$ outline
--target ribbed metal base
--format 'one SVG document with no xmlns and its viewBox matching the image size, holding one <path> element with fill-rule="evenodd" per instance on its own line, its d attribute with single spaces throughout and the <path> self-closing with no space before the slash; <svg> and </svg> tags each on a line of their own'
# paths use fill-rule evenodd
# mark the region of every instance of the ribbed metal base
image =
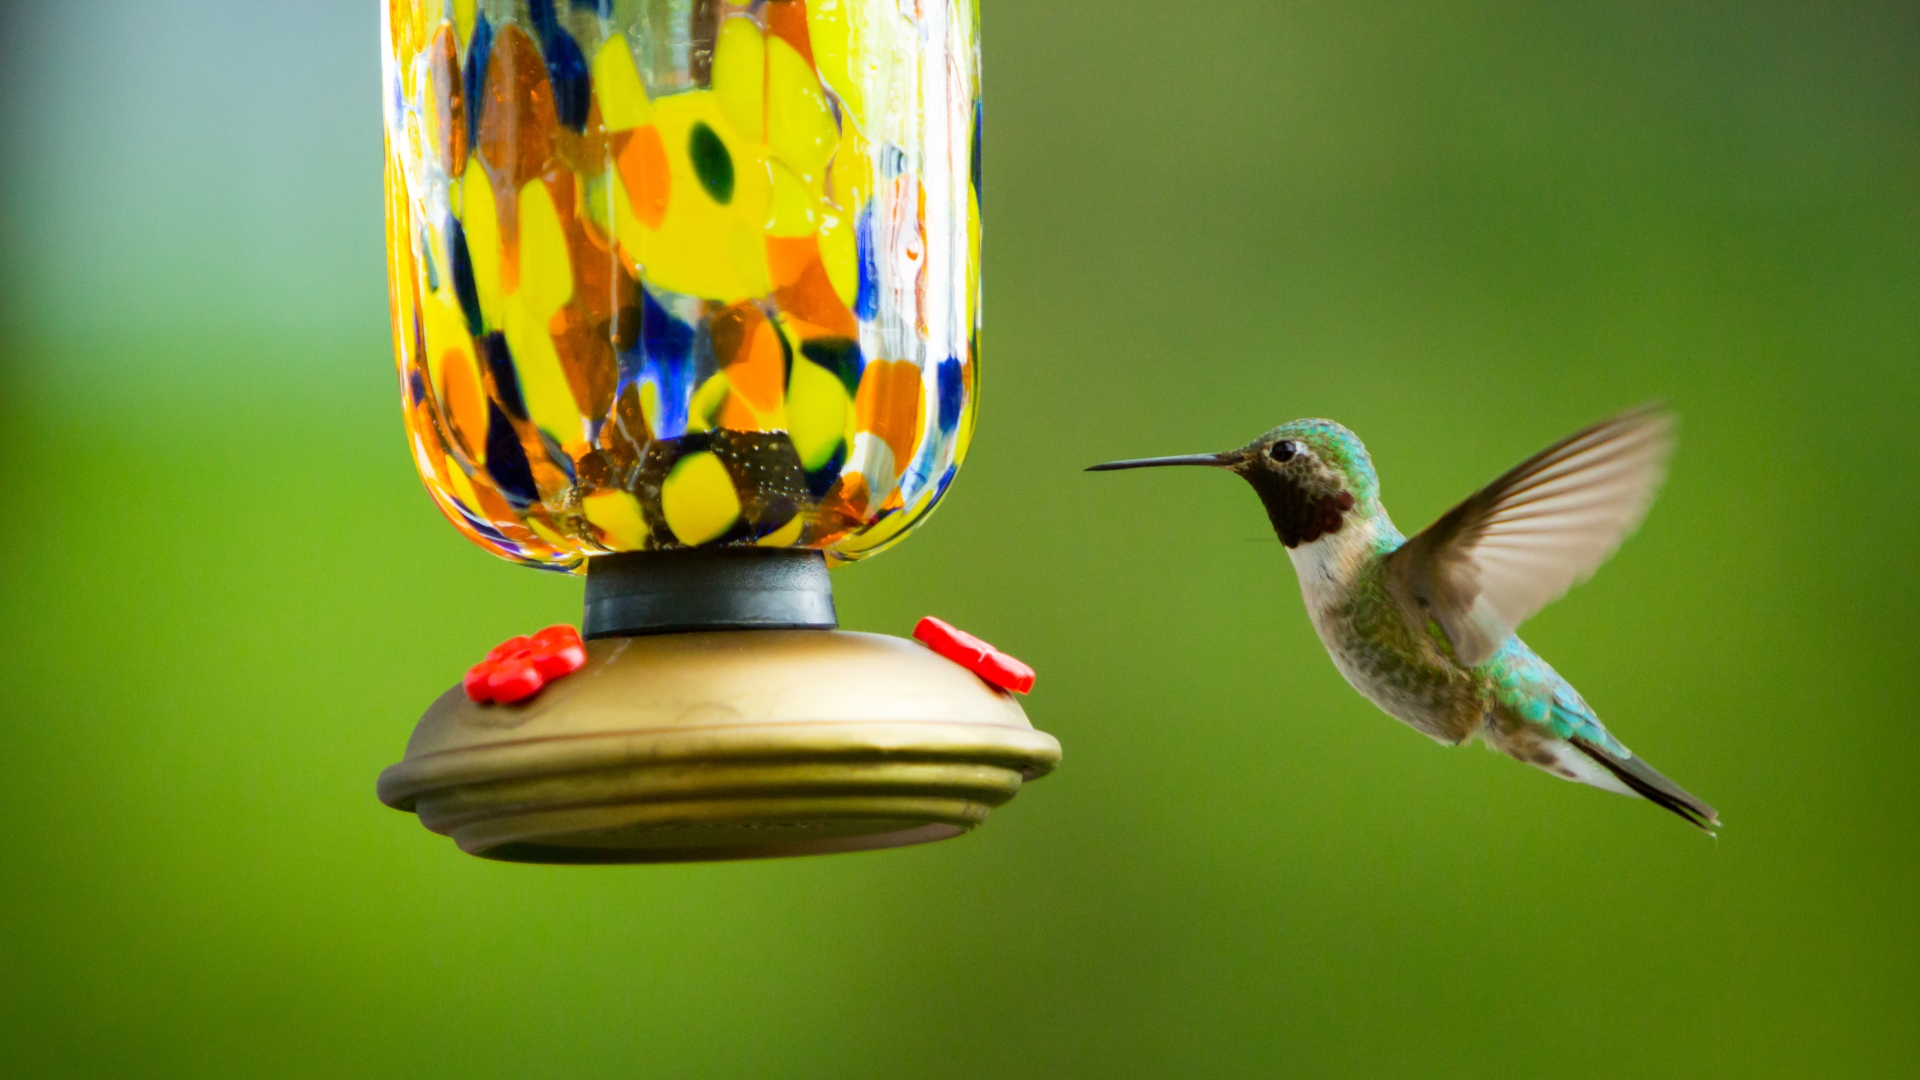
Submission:
<svg viewBox="0 0 1920 1080">
<path fill-rule="evenodd" d="M 625 637 L 590 641 L 587 667 L 552 684 L 524 706 L 475 705 L 455 686 L 420 721 L 403 761 L 382 773 L 378 794 L 389 806 L 416 812 L 428 828 L 452 837 L 463 850 L 492 859 L 553 863 L 629 863 L 751 858 L 865 850 L 960 836 L 1060 761 L 1059 743 L 1031 727 L 1016 700 L 915 643 L 878 635 L 816 631 L 735 631 Z"/>
</svg>

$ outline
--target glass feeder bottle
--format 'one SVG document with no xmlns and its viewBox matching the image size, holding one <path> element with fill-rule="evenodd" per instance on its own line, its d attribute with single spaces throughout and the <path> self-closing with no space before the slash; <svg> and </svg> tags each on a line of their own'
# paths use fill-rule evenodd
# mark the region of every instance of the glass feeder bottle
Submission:
<svg viewBox="0 0 1920 1080">
<path fill-rule="evenodd" d="M 389 281 L 406 430 L 427 491 L 458 530 L 489 551 L 528 566 L 587 575 L 588 666 L 521 706 L 478 705 L 452 689 L 424 717 L 404 760 L 382 776 L 381 796 L 480 855 L 552 861 L 632 861 L 802 853 L 914 842 L 964 832 L 1059 757 L 1008 695 L 898 639 L 837 632 L 827 570 L 896 544 L 930 513 L 954 478 L 972 434 L 978 380 L 980 120 L 976 8 L 966 0 L 388 0 L 383 13 Z"/>
</svg>

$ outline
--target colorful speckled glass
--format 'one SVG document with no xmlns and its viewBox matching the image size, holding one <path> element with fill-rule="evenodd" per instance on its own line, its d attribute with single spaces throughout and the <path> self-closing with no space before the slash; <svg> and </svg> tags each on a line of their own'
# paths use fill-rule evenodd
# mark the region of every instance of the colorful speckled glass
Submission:
<svg viewBox="0 0 1920 1080">
<path fill-rule="evenodd" d="M 384 13 L 389 262 L 394 330 L 406 420 L 418 467 L 435 501 L 469 538 L 506 558 L 571 571 L 595 553 L 740 544 L 819 549 L 835 562 L 857 559 L 895 542 L 935 506 L 967 450 L 977 389 L 979 96 L 975 7 L 970 0 L 389 0 Z"/>
</svg>

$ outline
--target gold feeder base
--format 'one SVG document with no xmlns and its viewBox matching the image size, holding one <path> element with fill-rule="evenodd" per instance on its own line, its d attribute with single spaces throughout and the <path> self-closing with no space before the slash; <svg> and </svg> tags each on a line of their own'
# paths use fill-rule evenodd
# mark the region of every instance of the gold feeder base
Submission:
<svg viewBox="0 0 1920 1080">
<path fill-rule="evenodd" d="M 1015 699 L 913 642 L 887 636 L 824 630 L 736 630 L 603 638 L 587 642 L 588 664 L 521 705 L 475 705 L 456 684 L 420 720 L 402 761 L 380 775 L 378 796 L 475 855 L 498 860 L 546 863 L 635 863 L 760 858 L 878 849 L 946 839 L 968 831 L 1061 760 L 1058 741 L 1032 727 Z"/>
</svg>

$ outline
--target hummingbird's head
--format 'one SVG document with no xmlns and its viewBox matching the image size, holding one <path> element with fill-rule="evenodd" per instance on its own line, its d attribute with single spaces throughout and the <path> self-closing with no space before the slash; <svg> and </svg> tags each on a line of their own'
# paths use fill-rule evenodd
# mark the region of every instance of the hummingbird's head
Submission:
<svg viewBox="0 0 1920 1080">
<path fill-rule="evenodd" d="M 1378 479 L 1364 446 L 1351 431 L 1327 419 L 1301 419 L 1277 427 L 1242 447 L 1220 453 L 1118 461 L 1092 466 L 1089 472 L 1177 465 L 1200 465 L 1228 469 L 1247 480 L 1259 496 L 1281 541 L 1289 548 L 1311 543 L 1326 535 L 1337 533 L 1354 515 L 1371 513 L 1377 508 Z"/>
</svg>

